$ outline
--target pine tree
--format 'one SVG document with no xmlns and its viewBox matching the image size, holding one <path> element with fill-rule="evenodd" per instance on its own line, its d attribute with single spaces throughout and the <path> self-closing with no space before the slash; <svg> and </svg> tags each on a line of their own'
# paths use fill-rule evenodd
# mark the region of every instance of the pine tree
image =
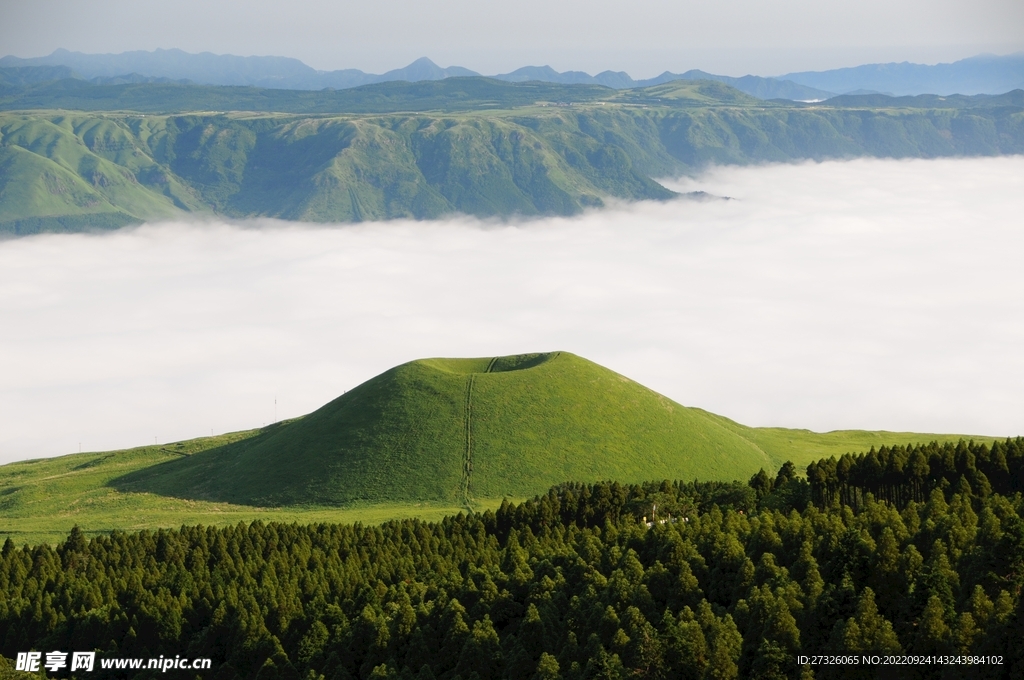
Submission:
<svg viewBox="0 0 1024 680">
<path fill-rule="evenodd" d="M 931 595 L 919 621 L 918 630 L 914 643 L 913 653 L 923 655 L 943 654 L 948 651 L 951 632 L 945 620 L 946 609 L 938 595 Z"/>
<path fill-rule="evenodd" d="M 533 680 L 560 680 L 562 677 L 559 672 L 560 668 L 557 659 L 544 651 L 541 656 L 538 662 L 536 672 L 533 677 Z"/>
<path fill-rule="evenodd" d="M 502 663 L 502 658 L 499 638 L 489 618 L 486 615 L 483 619 L 475 622 L 472 630 L 463 647 L 455 672 L 466 678 L 475 671 L 481 680 L 497 680 L 501 677 Z"/>
<path fill-rule="evenodd" d="M 875 601 L 874 593 L 871 588 L 865 588 L 858 601 L 856 615 L 837 627 L 837 634 L 833 644 L 838 654 L 899 654 L 902 650 L 900 643 L 891 623 L 879 613 Z"/>
</svg>

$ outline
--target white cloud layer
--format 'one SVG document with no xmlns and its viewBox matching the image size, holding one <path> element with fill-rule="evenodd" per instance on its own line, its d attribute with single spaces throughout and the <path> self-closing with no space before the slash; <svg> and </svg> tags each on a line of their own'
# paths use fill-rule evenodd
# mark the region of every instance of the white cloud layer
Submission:
<svg viewBox="0 0 1024 680">
<path fill-rule="evenodd" d="M 0 462 L 67 453 L 162 442 L 263 425 L 277 418 L 300 416 L 396 363 L 427 356 L 480 356 L 560 349 L 588 357 L 684 403 L 723 414 L 746 424 L 832 429 L 855 428 L 1008 435 L 1024 433 L 1024 157 L 922 161 L 867 160 L 715 170 L 677 185 L 739 200 L 627 204 L 577 217 L 498 225 L 466 219 L 443 222 L 394 222 L 332 227 L 263 222 L 241 226 L 216 222 L 150 225 L 106 235 L 50 235 L 0 242 Z"/>
</svg>

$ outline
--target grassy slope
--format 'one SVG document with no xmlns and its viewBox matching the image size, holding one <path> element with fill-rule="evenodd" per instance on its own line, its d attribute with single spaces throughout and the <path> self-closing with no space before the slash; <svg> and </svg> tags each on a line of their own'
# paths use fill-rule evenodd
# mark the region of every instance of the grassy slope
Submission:
<svg viewBox="0 0 1024 680">
<path fill-rule="evenodd" d="M 347 92 L 330 111 L 371 109 L 383 113 L 302 115 L 240 113 L 142 116 L 123 113 L 11 112 L 0 115 L 0 232 L 24 233 L 105 226 L 173 216 L 184 211 L 216 212 L 235 217 L 267 216 L 310 221 L 360 221 L 403 217 L 432 218 L 456 211 L 481 216 L 573 214 L 610 196 L 626 199 L 661 199 L 673 195 L 649 178 L 689 171 L 713 163 L 739 163 L 862 156 L 922 157 L 1024 153 L 1024 110 L 1018 102 L 970 108 L 951 97 L 949 108 L 898 108 L 822 105 L 813 107 L 762 102 L 719 83 L 685 81 L 621 92 L 595 88 L 440 81 Z M 274 91 L 266 102 L 275 106 L 329 94 Z M 439 110 L 417 113 L 386 113 L 410 102 Z M 542 98 L 580 95 L 573 106 L 548 106 Z M 179 97 L 195 91 L 179 86 L 158 86 Z M 241 106 L 249 101 L 233 88 L 215 88 L 240 94 L 226 102 Z"/>
<path fill-rule="evenodd" d="M 309 523 L 322 522 L 353 522 L 378 523 L 392 519 L 415 516 L 434 520 L 461 510 L 453 504 L 417 503 L 397 503 L 373 506 L 354 504 L 344 508 L 310 507 L 269 508 L 226 503 L 185 500 L 148 493 L 124 493 L 115 489 L 109 482 L 135 470 L 140 470 L 246 437 L 258 436 L 259 430 L 199 439 L 165 446 L 151 446 L 120 451 L 76 454 L 55 458 L 21 462 L 0 466 L 0 542 L 10 536 L 17 544 L 61 541 L 76 523 L 90 534 L 109 532 L 116 529 L 128 531 L 195 524 L 222 525 L 255 520 Z M 498 501 L 481 503 L 482 508 L 497 506 Z"/>
<path fill-rule="evenodd" d="M 832 456 L 839 457 L 847 453 L 857 453 L 866 451 L 873 447 L 904 445 L 936 441 L 940 443 L 972 440 L 989 443 L 1000 438 L 962 434 L 944 434 L 854 430 L 841 430 L 819 433 L 804 429 L 772 428 L 755 428 L 744 426 L 719 415 L 707 414 L 723 427 L 736 433 L 764 452 L 772 460 L 772 468 L 776 469 L 788 460 L 795 463 L 801 471 L 812 461 Z"/>
<path fill-rule="evenodd" d="M 703 411 L 686 408 L 612 371 L 565 352 L 528 370 L 490 372 L 473 376 L 472 403 L 472 472 L 469 489 L 470 497 L 523 496 L 566 480 L 596 481 L 606 479 L 629 481 L 666 478 L 693 478 L 726 480 L 742 478 L 772 463 L 760 450 L 735 433 L 723 428 Z"/>
<path fill-rule="evenodd" d="M 50 117 L 28 116 L 0 117 L 0 223 L 29 219 L 58 221 L 62 217 L 71 226 L 76 218 L 86 225 L 103 225 L 105 220 L 116 226 L 146 218 L 167 218 L 201 206 L 177 178 L 161 169 L 122 122 L 92 117 L 55 115 Z"/>
<path fill-rule="evenodd" d="M 679 405 L 623 377 L 568 353 L 546 362 L 540 354 L 517 358 L 418 361 L 390 370 L 304 418 L 258 430 L 114 452 L 80 454 L 0 466 L 0 536 L 10 535 L 20 542 L 56 541 L 76 523 L 89 532 L 194 524 L 223 524 L 260 518 L 287 521 L 377 521 L 406 516 L 441 517 L 469 504 L 477 510 L 496 505 L 502 496 L 522 499 L 564 480 L 746 479 L 761 466 L 772 471 L 788 459 L 802 467 L 812 460 L 887 444 L 959 440 L 960 435 L 844 431 L 827 433 L 771 428 L 748 428 L 723 417 Z M 466 394 L 471 377 L 469 455 L 467 459 Z"/>
</svg>

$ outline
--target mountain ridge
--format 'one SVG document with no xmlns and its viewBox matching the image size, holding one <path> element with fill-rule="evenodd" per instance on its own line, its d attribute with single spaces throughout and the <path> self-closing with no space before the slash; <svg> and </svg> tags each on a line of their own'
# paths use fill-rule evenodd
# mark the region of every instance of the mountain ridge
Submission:
<svg viewBox="0 0 1024 680">
<path fill-rule="evenodd" d="M 982 54 L 953 62 L 930 65 L 902 62 L 879 63 L 815 72 L 795 72 L 778 76 L 778 78 L 811 87 L 824 89 L 839 93 L 851 93 L 855 91 L 865 91 L 900 96 L 910 96 L 928 94 L 943 96 L 953 95 L 1000 94 L 1024 87 L 1024 51 L 1009 55 Z"/>
<path fill-rule="evenodd" d="M 44 57 L 22 59 L 8 55 L 0 59 L 0 68 L 63 67 L 71 69 L 74 75 L 88 81 L 100 83 L 123 78 L 130 74 L 176 81 L 188 80 L 196 84 L 314 90 L 326 88 L 344 89 L 383 82 L 437 80 L 452 77 L 481 76 L 478 72 L 458 66 L 443 68 L 424 56 L 403 67 L 380 74 L 373 74 L 354 69 L 327 71 L 316 70 L 298 60 L 286 57 L 217 55 L 208 52 L 192 54 L 177 49 L 165 50 L 127 52 L 118 54 L 87 54 L 60 49 Z M 761 98 L 782 98 L 798 100 L 822 99 L 833 93 L 790 82 L 756 76 L 734 78 L 693 70 L 680 74 L 667 71 L 653 78 L 635 80 L 625 72 L 605 71 L 593 76 L 581 71 L 557 72 L 549 66 L 525 66 L 508 73 L 486 76 L 508 82 L 538 81 L 565 84 L 595 84 L 618 89 L 628 89 L 661 84 L 673 80 L 718 80 Z"/>
<path fill-rule="evenodd" d="M 213 214 L 233 218 L 270 217 L 311 222 L 438 218 L 457 213 L 487 218 L 571 215 L 604 205 L 607 200 L 663 200 L 677 197 L 654 179 L 696 172 L 711 164 L 737 164 L 867 156 L 902 158 L 1024 153 L 1024 91 L 997 96 L 891 99 L 873 95 L 850 96 L 815 105 L 766 103 L 715 81 L 674 81 L 647 88 L 619 91 L 594 85 L 516 84 L 478 78 L 453 78 L 417 83 L 385 83 L 337 92 L 304 92 L 164 84 L 88 85 L 66 80 L 50 85 L 0 89 L 0 109 L 25 105 L 29 101 L 62 109 L 0 113 L 0 235 L 111 229 L 147 221 Z M 156 114 L 124 110 L 159 111 L 169 103 L 208 113 Z M 246 102 L 273 109 L 267 112 L 216 113 Z M 311 110 L 300 114 L 281 113 L 286 106 Z M 92 105 L 100 112 L 68 111 Z M 353 113 L 329 113 L 345 106 Z"/>
<path fill-rule="evenodd" d="M 728 84 L 746 93 L 763 99 L 818 100 L 839 94 L 877 93 L 901 96 L 924 94 L 1001 94 L 1024 86 L 1024 52 L 1007 55 L 981 54 L 951 62 L 931 65 L 906 62 L 875 63 L 820 71 L 800 71 L 769 77 L 750 75 L 734 77 L 693 69 L 678 73 L 667 70 L 653 78 L 635 79 L 623 71 L 607 70 L 594 75 L 579 70 L 559 72 L 549 66 L 524 66 L 510 72 L 486 76 L 510 82 L 538 81 L 566 84 L 596 84 L 617 89 L 644 87 L 675 80 L 711 79 Z M 395 80 L 415 81 L 483 75 L 460 65 L 443 68 L 424 56 L 409 64 L 377 75 L 357 69 L 317 70 L 294 58 L 273 56 L 241 56 L 205 52 L 196 54 L 177 49 L 163 49 L 112 54 L 89 54 L 59 49 L 44 57 L 20 58 L 10 55 L 0 58 L 0 68 L 25 67 L 66 67 L 83 79 L 99 82 L 135 74 L 150 78 L 163 78 L 173 81 L 188 80 L 199 84 L 249 86 L 280 89 L 342 89 Z"/>
</svg>

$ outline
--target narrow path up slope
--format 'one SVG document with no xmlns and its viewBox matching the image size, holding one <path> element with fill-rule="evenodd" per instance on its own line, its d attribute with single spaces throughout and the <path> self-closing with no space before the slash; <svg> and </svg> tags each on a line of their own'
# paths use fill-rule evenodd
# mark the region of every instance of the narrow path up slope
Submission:
<svg viewBox="0 0 1024 680">
<path fill-rule="evenodd" d="M 465 445 L 459 502 L 471 511 L 469 491 L 473 460 L 472 459 L 473 440 L 472 425 L 472 398 L 475 375 L 471 375 L 467 377 L 464 409 Z M 493 365 L 493 360 L 487 369 L 488 372 Z"/>
</svg>

